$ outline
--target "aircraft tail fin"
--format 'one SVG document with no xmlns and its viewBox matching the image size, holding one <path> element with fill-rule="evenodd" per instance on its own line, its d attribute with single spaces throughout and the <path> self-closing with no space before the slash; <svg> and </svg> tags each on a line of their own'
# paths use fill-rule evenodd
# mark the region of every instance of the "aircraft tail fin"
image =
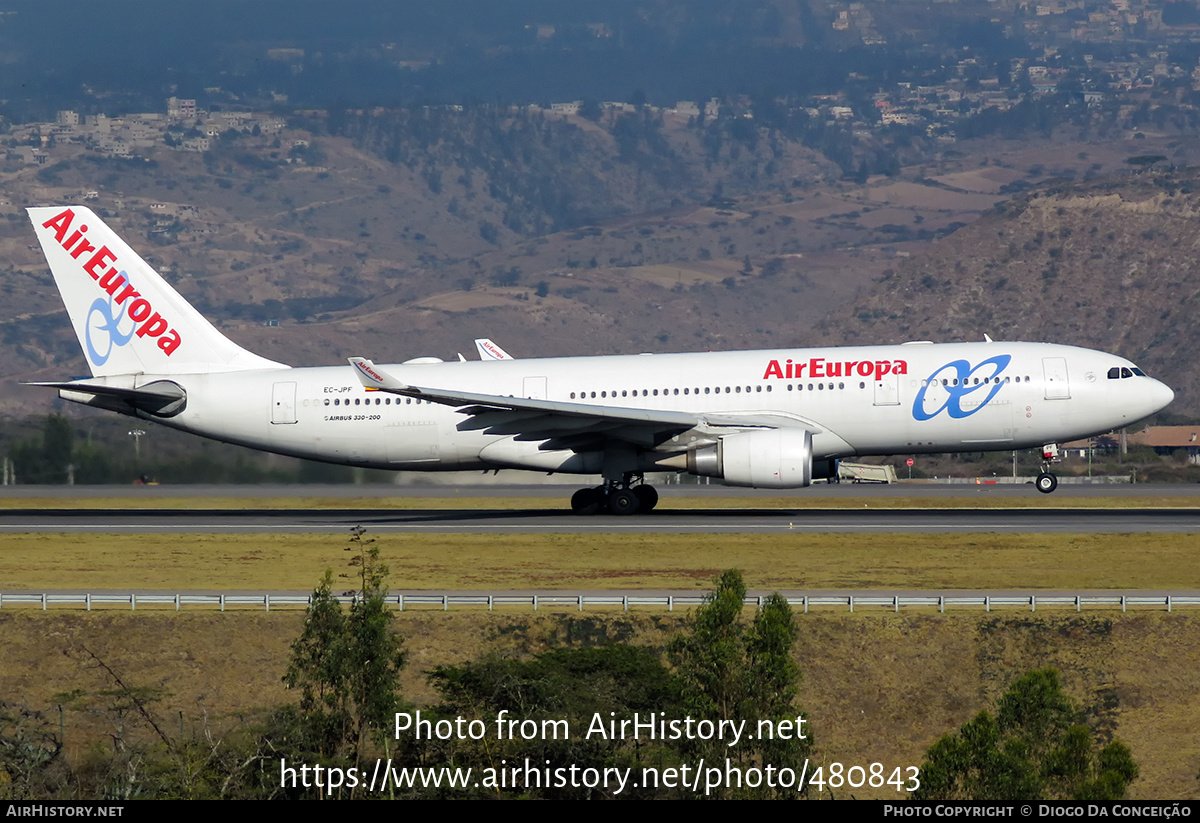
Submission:
<svg viewBox="0 0 1200 823">
<path fill-rule="evenodd" d="M 481 360 L 510 360 L 515 359 L 511 355 L 501 348 L 490 339 L 484 338 L 482 339 L 476 339 L 475 342 Z"/>
<path fill-rule="evenodd" d="M 29 208 L 28 213 L 93 375 L 98 377 L 125 374 L 183 374 L 287 367 L 246 351 L 223 335 L 91 210 L 81 206 Z"/>
</svg>

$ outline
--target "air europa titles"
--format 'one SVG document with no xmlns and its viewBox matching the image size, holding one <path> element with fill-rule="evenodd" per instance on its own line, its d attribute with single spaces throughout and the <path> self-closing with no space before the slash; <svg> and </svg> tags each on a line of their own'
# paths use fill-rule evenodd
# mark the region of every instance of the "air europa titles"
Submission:
<svg viewBox="0 0 1200 823">
<path fill-rule="evenodd" d="M 57 242 L 76 260 L 86 259 L 81 268 L 109 295 L 111 304 L 119 306 L 136 325 L 136 336 L 157 338 L 157 345 L 167 356 L 171 355 L 181 343 L 180 335 L 133 286 L 125 272 L 119 269 L 119 264 L 108 268 L 109 263 L 117 264 L 116 255 L 104 244 L 98 249 L 86 239 L 87 226 L 83 224 L 71 231 L 75 215 L 72 209 L 67 209 L 41 225 L 53 231 Z"/>
<path fill-rule="evenodd" d="M 769 361 L 762 379 L 774 378 L 789 379 L 847 377 L 857 376 L 877 380 L 888 374 L 908 374 L 908 369 L 906 360 L 846 361 L 837 361 L 820 358 L 812 358 L 806 361 L 793 362 L 790 358 L 784 361 L 774 360 Z"/>
</svg>

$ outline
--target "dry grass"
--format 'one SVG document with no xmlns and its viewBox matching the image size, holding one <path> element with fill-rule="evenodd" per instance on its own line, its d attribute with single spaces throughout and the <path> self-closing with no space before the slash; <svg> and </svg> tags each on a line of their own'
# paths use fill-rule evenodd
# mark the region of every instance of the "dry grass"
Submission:
<svg viewBox="0 0 1200 823">
<path fill-rule="evenodd" d="M 735 564 L 755 586 L 784 589 L 876 588 L 933 589 L 1019 588 L 1026 589 L 1200 588 L 1200 536 L 1181 534 L 1146 535 L 1066 534 L 867 535 L 790 533 L 778 535 L 745 534 L 593 535 L 388 534 L 377 537 L 395 589 L 518 589 L 703 588 L 721 571 Z M 327 568 L 345 569 L 347 540 L 336 535 L 198 534 L 74 535 L 0 535 L 0 589 L 310 590 Z"/>
<path fill-rule="evenodd" d="M 799 617 L 801 632 L 796 654 L 804 678 L 800 696 L 822 763 L 918 765 L 927 746 L 993 703 L 1013 678 L 1035 667 L 1057 666 L 1073 698 L 1096 711 L 1100 727 L 1129 743 L 1142 772 L 1131 793 L 1134 798 L 1196 799 L 1200 744 L 1194 732 L 1200 700 L 1200 617 L 1159 613 L 1084 615 L 954 613 L 948 615 L 813 612 Z M 280 682 L 302 614 L 156 614 L 0 612 L 6 664 L 0 668 L 0 690 L 6 700 L 53 711 L 59 693 L 78 689 L 93 695 L 114 687 L 83 649 L 93 651 L 132 685 L 162 689 L 163 697 L 152 708 L 174 734 L 182 718 L 187 732 L 200 730 L 203 717 L 218 733 L 256 716 L 257 710 L 293 699 Z M 511 615 L 457 612 L 405 612 L 396 619 L 411 656 L 402 684 L 406 697 L 425 707 L 437 700 L 422 674 L 436 665 L 462 662 L 486 653 L 523 655 L 562 645 L 584 645 L 618 639 L 659 647 L 682 626 L 679 615 Z M 112 730 L 103 716 L 67 709 L 64 719 L 68 755 L 75 757 Z M 856 797 L 894 798 L 896 794 L 857 789 Z"/>
</svg>

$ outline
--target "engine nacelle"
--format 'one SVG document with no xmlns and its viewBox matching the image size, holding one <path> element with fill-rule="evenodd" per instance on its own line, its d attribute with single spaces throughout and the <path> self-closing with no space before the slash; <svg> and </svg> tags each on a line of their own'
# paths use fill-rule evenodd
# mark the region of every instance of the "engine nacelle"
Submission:
<svg viewBox="0 0 1200 823">
<path fill-rule="evenodd" d="M 688 471 L 698 475 L 722 478 L 727 485 L 761 488 L 799 488 L 809 486 L 813 478 L 812 435 L 810 431 L 794 429 L 774 429 L 733 434 L 720 438 L 716 444 L 698 449 L 688 453 Z"/>
</svg>

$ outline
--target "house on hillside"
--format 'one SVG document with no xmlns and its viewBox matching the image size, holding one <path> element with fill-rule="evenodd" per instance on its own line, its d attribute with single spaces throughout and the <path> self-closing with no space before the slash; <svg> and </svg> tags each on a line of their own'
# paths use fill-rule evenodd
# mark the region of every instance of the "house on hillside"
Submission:
<svg viewBox="0 0 1200 823">
<path fill-rule="evenodd" d="M 1153 447 L 1157 454 L 1166 455 L 1184 449 L 1188 457 L 1188 463 L 1200 464 L 1200 425 L 1186 425 L 1184 426 L 1152 426 L 1128 436 L 1128 443 Z"/>
</svg>

